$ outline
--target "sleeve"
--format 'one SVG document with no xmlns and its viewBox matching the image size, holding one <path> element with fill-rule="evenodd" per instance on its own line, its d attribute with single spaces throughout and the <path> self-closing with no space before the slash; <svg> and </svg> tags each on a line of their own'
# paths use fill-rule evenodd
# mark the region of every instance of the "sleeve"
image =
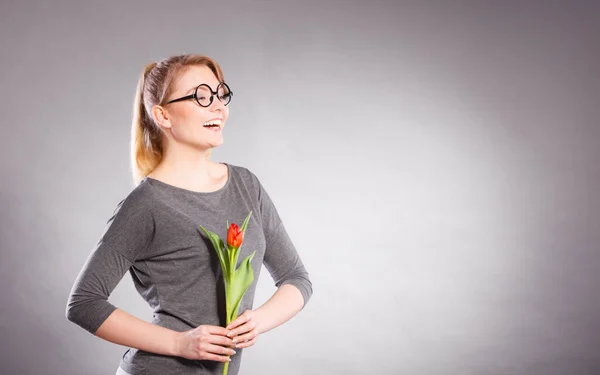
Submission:
<svg viewBox="0 0 600 375">
<path fill-rule="evenodd" d="M 277 287 L 287 284 L 294 285 L 302 294 L 304 301 L 303 309 L 312 295 L 313 291 L 309 275 L 294 245 L 287 232 L 275 206 L 261 182 L 256 179 L 258 183 L 259 191 L 258 199 L 264 234 L 266 242 L 265 256 L 263 262 L 265 266 L 271 275 Z"/>
<path fill-rule="evenodd" d="M 154 221 L 147 205 L 142 201 L 135 199 L 130 195 L 119 203 L 108 221 L 103 234 L 92 251 L 79 273 L 70 292 L 66 309 L 66 318 L 94 335 L 100 326 L 117 307 L 108 302 L 109 296 L 141 252 L 150 244 L 154 231 Z"/>
</svg>

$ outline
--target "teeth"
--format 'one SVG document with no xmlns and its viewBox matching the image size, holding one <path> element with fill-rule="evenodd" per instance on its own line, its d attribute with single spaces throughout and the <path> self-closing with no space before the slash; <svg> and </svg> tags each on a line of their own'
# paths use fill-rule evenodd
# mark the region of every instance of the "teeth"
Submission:
<svg viewBox="0 0 600 375">
<path fill-rule="evenodd" d="M 216 125 L 220 126 L 221 124 L 221 120 L 217 120 L 219 119 L 215 120 L 212 120 L 204 123 L 203 126 Z"/>
</svg>

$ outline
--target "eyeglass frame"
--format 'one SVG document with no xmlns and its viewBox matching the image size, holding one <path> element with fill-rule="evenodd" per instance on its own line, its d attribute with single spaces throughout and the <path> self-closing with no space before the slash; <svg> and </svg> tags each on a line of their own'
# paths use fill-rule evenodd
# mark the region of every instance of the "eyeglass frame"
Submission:
<svg viewBox="0 0 600 375">
<path fill-rule="evenodd" d="M 223 105 L 227 106 L 231 102 L 231 98 L 233 95 L 233 93 L 228 85 L 224 82 L 220 82 L 217 87 L 217 91 L 213 91 L 209 85 L 204 83 L 197 86 L 195 89 L 193 94 L 178 98 L 170 101 L 165 104 L 167 104 L 190 99 L 194 99 L 201 107 L 206 108 L 212 105 L 215 96 L 222 102 L 217 94 L 219 89 L 222 85 L 226 86 L 229 92 L 230 97 L 228 103 Z M 202 86 L 206 86 L 211 93 L 210 101 L 209 104 L 205 106 L 201 104 L 197 96 L 197 90 Z"/>
</svg>

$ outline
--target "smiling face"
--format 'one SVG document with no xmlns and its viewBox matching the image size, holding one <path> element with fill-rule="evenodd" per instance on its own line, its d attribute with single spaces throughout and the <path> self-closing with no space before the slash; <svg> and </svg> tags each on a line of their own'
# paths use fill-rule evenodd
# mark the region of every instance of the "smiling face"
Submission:
<svg viewBox="0 0 600 375">
<path fill-rule="evenodd" d="M 202 150 L 206 150 L 223 144 L 222 129 L 228 117 L 229 110 L 215 95 L 211 104 L 207 107 L 202 107 L 194 98 L 154 107 L 153 114 L 158 123 L 168 134 L 169 140 L 179 144 L 186 145 Z M 195 89 L 201 84 L 209 85 L 212 91 L 216 91 L 220 81 L 209 67 L 196 65 L 185 68 L 173 82 L 173 89 L 164 102 L 166 103 L 174 99 L 194 94 Z M 198 91 L 198 97 L 203 95 Z M 210 123 L 213 126 L 205 126 Z"/>
</svg>

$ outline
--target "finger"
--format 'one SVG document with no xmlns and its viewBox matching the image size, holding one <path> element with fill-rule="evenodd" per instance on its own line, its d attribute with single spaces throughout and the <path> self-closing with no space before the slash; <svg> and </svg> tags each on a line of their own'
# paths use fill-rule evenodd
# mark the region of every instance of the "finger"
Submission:
<svg viewBox="0 0 600 375">
<path fill-rule="evenodd" d="M 241 335 L 238 336 L 233 339 L 233 342 L 237 344 L 242 342 L 251 340 L 257 337 L 258 335 L 257 336 L 256 330 L 251 330 L 251 331 L 245 334 Z"/>
<path fill-rule="evenodd" d="M 228 356 L 236 354 L 235 350 L 231 348 L 221 346 L 212 344 L 208 344 L 202 347 L 202 349 L 207 352 L 212 354 L 219 355 Z"/>
<path fill-rule="evenodd" d="M 231 358 L 226 356 L 217 355 L 209 353 L 206 353 L 203 359 L 208 360 L 222 362 L 230 362 L 231 360 Z"/>
<path fill-rule="evenodd" d="M 206 325 L 205 324 L 206 330 L 206 332 L 212 335 L 215 335 L 226 336 L 229 331 L 225 328 L 220 326 Z"/>
<path fill-rule="evenodd" d="M 249 313 L 245 312 L 237 318 L 226 327 L 226 329 L 230 330 L 239 326 L 247 322 L 247 321 L 251 319 L 251 315 Z"/>
<path fill-rule="evenodd" d="M 241 349 L 249 347 L 255 344 L 257 340 L 258 336 L 252 339 L 245 342 L 242 342 L 236 345 L 236 349 L 237 348 Z"/>
<path fill-rule="evenodd" d="M 233 347 L 235 346 L 235 344 L 231 338 L 225 336 L 215 335 L 211 335 L 208 340 L 209 343 L 222 346 Z"/>
<path fill-rule="evenodd" d="M 233 338 L 234 337 L 242 335 L 255 329 L 256 325 L 254 321 L 250 320 L 243 325 L 237 328 L 230 331 L 227 335 L 228 336 Z"/>
<path fill-rule="evenodd" d="M 227 330 L 231 330 L 242 325 L 247 322 L 248 319 L 244 317 L 238 317 L 238 318 L 229 324 L 226 328 Z"/>
</svg>

